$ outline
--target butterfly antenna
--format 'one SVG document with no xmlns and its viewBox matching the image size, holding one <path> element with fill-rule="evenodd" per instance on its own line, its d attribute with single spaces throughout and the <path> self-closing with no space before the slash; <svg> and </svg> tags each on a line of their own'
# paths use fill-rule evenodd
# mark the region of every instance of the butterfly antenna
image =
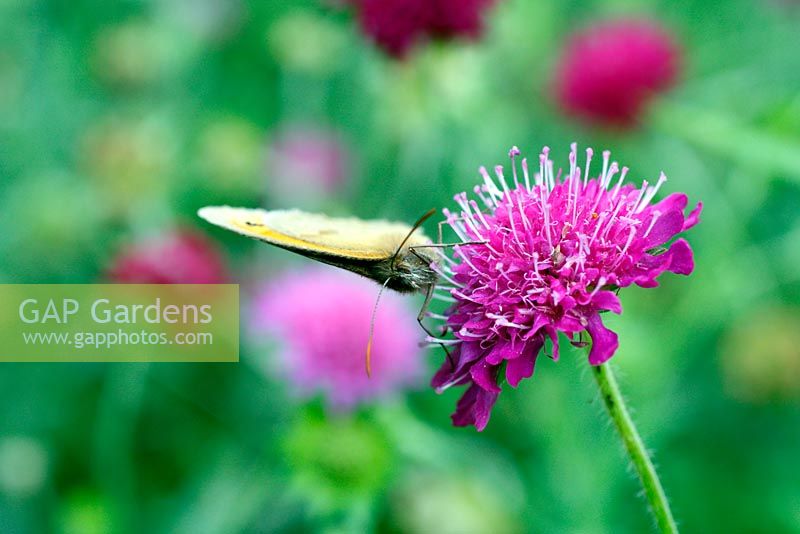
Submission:
<svg viewBox="0 0 800 534">
<path fill-rule="evenodd" d="M 387 278 L 387 279 L 382 286 L 379 292 L 374 305 L 371 317 L 369 335 L 366 351 L 366 356 L 365 363 L 367 376 L 371 378 L 371 352 L 377 311 L 381 297 L 391 278 Z"/>
<path fill-rule="evenodd" d="M 394 267 L 396 259 L 402 249 L 416 230 L 422 225 L 425 221 L 436 213 L 436 208 L 432 208 L 421 216 L 414 224 L 408 233 L 398 247 L 392 257 L 391 264 Z"/>
</svg>

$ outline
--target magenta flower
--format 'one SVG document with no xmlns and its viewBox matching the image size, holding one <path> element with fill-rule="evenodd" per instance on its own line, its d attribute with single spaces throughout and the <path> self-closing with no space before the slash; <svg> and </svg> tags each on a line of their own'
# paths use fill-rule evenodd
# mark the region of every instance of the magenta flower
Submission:
<svg viewBox="0 0 800 534">
<path fill-rule="evenodd" d="M 448 39 L 459 37 L 476 38 L 482 33 L 484 13 L 493 5 L 494 0 L 349 0 L 356 7 L 362 31 L 388 54 L 397 58 L 403 58 L 414 45 L 429 38 Z"/>
<path fill-rule="evenodd" d="M 251 305 L 252 316 L 251 331 L 258 335 L 266 331 L 279 340 L 281 346 L 276 363 L 279 371 L 289 381 L 300 396 L 310 396 L 319 392 L 334 409 L 351 409 L 357 404 L 397 392 L 417 382 L 423 371 L 418 344 L 418 327 L 413 314 L 398 295 L 384 294 L 377 311 L 372 350 L 372 378 L 367 377 L 365 370 L 365 354 L 371 317 L 377 294 L 377 287 L 366 279 L 325 267 L 314 267 L 279 277 L 258 291 Z"/>
<path fill-rule="evenodd" d="M 107 274 L 110 279 L 116 283 L 167 284 L 207 284 L 226 283 L 227 277 L 225 263 L 221 254 L 213 243 L 204 236 L 191 230 L 183 229 L 171 233 L 130 245 L 119 253 L 113 260 Z"/>
<path fill-rule="evenodd" d="M 566 112 L 595 124 L 619 127 L 631 127 L 637 122 L 647 103 L 656 95 L 665 91 L 673 85 L 680 71 L 681 52 L 673 36 L 664 28 L 654 21 L 629 19 L 603 22 L 588 28 L 572 36 L 558 61 L 554 82 L 555 97 Z"/>
<path fill-rule="evenodd" d="M 513 159 L 520 153 L 516 147 L 512 148 L 513 183 L 509 185 L 500 166 L 496 167 L 497 182 L 481 167 L 484 183 L 474 191 L 482 206 L 463 193 L 454 197 L 460 208 L 458 215 L 445 210 L 446 220 L 464 244 L 455 247 L 453 259 L 448 258 L 438 267 L 444 280 L 451 285 L 450 294 L 455 301 L 443 318 L 456 339 L 434 340 L 451 346 L 451 355 L 431 381 L 438 393 L 454 385 L 469 385 L 452 418 L 456 426 L 474 425 L 480 431 L 487 425 L 491 410 L 501 390 L 498 382 L 503 376 L 512 388 L 533 374 L 535 361 L 548 339 L 552 345 L 552 359 L 558 360 L 558 332 L 563 332 L 576 344 L 582 344 L 581 333 L 585 331 L 592 340 L 588 363 L 597 366 L 609 359 L 618 347 L 617 335 L 602 324 L 601 311 L 622 312 L 616 290 L 634 284 L 645 287 L 657 286 L 657 277 L 666 271 L 687 275 L 693 271 L 693 252 L 683 238 L 666 245 L 670 239 L 697 223 L 702 203 L 684 218 L 687 196 L 676 192 L 655 204 L 650 203 L 666 179 L 663 172 L 655 184 L 638 187 L 624 182 L 628 169 L 610 161 L 610 152 L 603 152 L 602 173 L 596 178 L 588 178 L 592 151 L 588 148 L 585 172 L 577 166 L 577 147 L 572 144 L 569 173 L 564 177 L 554 174 L 547 147 L 541 152 L 539 170 L 531 181 L 526 160 L 522 159 L 522 182 Z"/>
</svg>

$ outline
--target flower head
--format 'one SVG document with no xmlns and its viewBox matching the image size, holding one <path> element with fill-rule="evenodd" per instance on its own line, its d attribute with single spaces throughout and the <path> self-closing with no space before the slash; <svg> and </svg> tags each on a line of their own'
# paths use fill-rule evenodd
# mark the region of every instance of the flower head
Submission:
<svg viewBox="0 0 800 534">
<path fill-rule="evenodd" d="M 133 244 L 123 250 L 113 259 L 108 275 L 111 280 L 118 283 L 168 284 L 210 284 L 225 283 L 227 278 L 225 265 L 222 256 L 213 243 L 201 234 L 185 229 Z"/>
<path fill-rule="evenodd" d="M 453 385 L 469 385 L 452 418 L 456 426 L 474 425 L 479 431 L 487 425 L 491 409 L 501 390 L 497 380 L 504 378 L 515 389 L 522 379 L 532 376 L 536 359 L 548 339 L 552 342 L 552 359 L 558 359 L 558 332 L 566 333 L 576 344 L 582 343 L 580 334 L 585 331 L 592 340 L 589 363 L 596 366 L 611 358 L 618 346 L 617 335 L 602 324 L 601 311 L 622 312 L 616 290 L 634 284 L 645 287 L 657 286 L 657 277 L 666 271 L 688 275 L 694 268 L 692 250 L 682 238 L 663 248 L 674 236 L 697 223 L 701 204 L 685 218 L 686 195 L 675 192 L 656 204 L 650 203 L 666 179 L 662 173 L 655 185 L 646 181 L 639 187 L 624 182 L 628 169 L 610 161 L 610 152 L 603 152 L 602 174 L 590 179 L 589 168 L 593 153 L 588 148 L 584 172 L 577 166 L 577 146 L 572 145 L 568 175 L 555 174 L 546 147 L 539 158 L 539 172 L 530 177 L 526 160 L 522 159 L 522 176 L 518 175 L 514 161 L 519 152 L 515 146 L 512 150 L 513 182 L 509 184 L 501 166 L 495 167 L 496 181 L 482 168 L 483 185 L 474 189 L 478 202 L 463 193 L 455 197 L 460 213 L 444 212 L 448 223 L 463 242 L 455 247 L 453 258 L 446 258 L 439 268 L 443 279 L 452 286 L 450 293 L 454 303 L 446 313 L 446 325 L 456 339 L 436 340 L 452 346 L 451 361 L 446 361 L 431 382 L 439 392 Z"/>
<path fill-rule="evenodd" d="M 372 378 L 366 376 L 364 364 L 365 352 L 377 290 L 371 282 L 350 274 L 323 267 L 292 273 L 273 281 L 258 292 L 252 304 L 254 320 L 250 327 L 253 332 L 269 332 L 281 342 L 277 363 L 281 372 L 303 397 L 321 392 L 330 406 L 339 409 L 349 409 L 361 402 L 390 394 L 414 383 L 422 372 L 417 343 L 417 326 L 412 313 L 397 296 L 385 293 L 376 312 L 372 350 Z"/>
<path fill-rule="evenodd" d="M 554 84 L 557 99 L 566 112 L 594 123 L 620 127 L 632 126 L 637 122 L 645 106 L 653 96 L 666 90 L 672 86 L 680 70 L 680 50 L 673 37 L 668 31 L 653 21 L 629 19 L 604 22 L 588 28 L 574 35 L 567 44 L 558 63 Z"/>
<path fill-rule="evenodd" d="M 483 17 L 486 10 L 493 4 L 495 0 L 350 0 L 357 9 L 362 31 L 388 54 L 397 58 L 403 58 L 415 44 L 428 38 L 448 39 L 458 37 L 477 38 L 483 30 Z"/>
</svg>

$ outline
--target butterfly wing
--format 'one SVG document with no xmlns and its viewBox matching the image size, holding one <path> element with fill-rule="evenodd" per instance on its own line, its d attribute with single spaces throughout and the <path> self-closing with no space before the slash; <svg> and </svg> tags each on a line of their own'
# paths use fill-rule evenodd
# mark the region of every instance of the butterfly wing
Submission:
<svg viewBox="0 0 800 534">
<path fill-rule="evenodd" d="M 198 215 L 210 223 L 306 256 L 346 268 L 345 262 L 380 262 L 391 258 L 412 228 L 408 224 L 378 220 L 363 220 L 355 218 L 338 218 L 295 210 L 279 210 L 271 211 L 223 206 L 210 206 L 199 209 Z M 405 247 L 430 242 L 418 229 L 406 243 Z"/>
</svg>

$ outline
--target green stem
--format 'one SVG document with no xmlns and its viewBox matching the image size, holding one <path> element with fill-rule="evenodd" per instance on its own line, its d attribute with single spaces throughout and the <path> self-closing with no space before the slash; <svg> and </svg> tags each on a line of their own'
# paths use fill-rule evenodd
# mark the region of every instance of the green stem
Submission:
<svg viewBox="0 0 800 534">
<path fill-rule="evenodd" d="M 600 390 L 601 396 L 611 418 L 624 443 L 626 450 L 637 472 L 650 508 L 655 518 L 659 530 L 664 533 L 677 533 L 678 530 L 670 509 L 669 504 L 653 464 L 630 416 L 611 368 L 608 363 L 593 367 L 593 372 Z"/>
</svg>

